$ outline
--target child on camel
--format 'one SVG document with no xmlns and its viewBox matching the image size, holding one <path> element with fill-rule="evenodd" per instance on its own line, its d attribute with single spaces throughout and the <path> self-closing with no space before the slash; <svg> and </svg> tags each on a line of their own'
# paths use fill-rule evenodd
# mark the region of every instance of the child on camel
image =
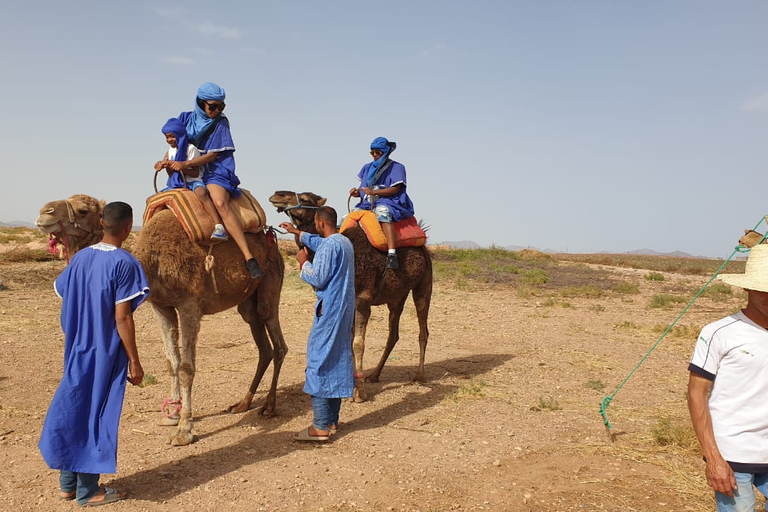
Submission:
<svg viewBox="0 0 768 512">
<path fill-rule="evenodd" d="M 193 191 L 215 224 L 215 228 L 211 236 L 211 240 L 224 241 L 228 240 L 228 236 L 222 222 L 221 218 L 210 197 L 201 175 L 201 167 L 193 167 L 179 171 L 173 171 L 170 166 L 170 162 L 191 160 L 201 155 L 197 147 L 187 141 L 186 127 L 176 118 L 170 118 L 161 129 L 170 147 L 163 160 L 157 162 L 153 168 L 157 171 L 166 169 L 169 177 L 164 191 L 176 188 L 187 188 Z"/>
</svg>

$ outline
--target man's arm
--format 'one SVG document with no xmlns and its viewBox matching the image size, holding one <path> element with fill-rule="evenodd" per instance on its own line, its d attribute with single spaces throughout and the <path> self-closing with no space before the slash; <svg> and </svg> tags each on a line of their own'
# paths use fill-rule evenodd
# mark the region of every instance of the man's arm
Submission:
<svg viewBox="0 0 768 512">
<path fill-rule="evenodd" d="M 708 402 L 709 395 L 713 384 L 710 380 L 691 372 L 688 387 L 688 406 L 694 430 L 706 460 L 706 476 L 708 485 L 717 491 L 733 497 L 733 491 L 737 486 L 734 474 L 730 466 L 723 458 L 716 444 Z"/>
<path fill-rule="evenodd" d="M 136 385 L 140 384 L 144 376 L 144 372 L 140 362 L 137 348 L 135 340 L 135 328 L 130 301 L 126 301 L 116 305 L 115 314 L 115 319 L 118 333 L 121 339 L 121 342 L 128 356 L 129 361 L 128 374 L 128 380 L 131 384 Z"/>
</svg>

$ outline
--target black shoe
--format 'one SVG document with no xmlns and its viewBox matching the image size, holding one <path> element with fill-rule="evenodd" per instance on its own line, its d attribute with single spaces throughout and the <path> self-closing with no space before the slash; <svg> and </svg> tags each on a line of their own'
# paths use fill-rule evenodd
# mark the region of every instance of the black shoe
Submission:
<svg viewBox="0 0 768 512">
<path fill-rule="evenodd" d="M 245 265 L 247 269 L 250 273 L 250 278 L 254 279 L 265 276 L 264 272 L 261 268 L 258 262 L 254 257 L 246 261 Z"/>
<path fill-rule="evenodd" d="M 397 270 L 399 267 L 399 263 L 397 255 L 389 253 L 387 256 L 386 269 L 388 269 Z"/>
</svg>

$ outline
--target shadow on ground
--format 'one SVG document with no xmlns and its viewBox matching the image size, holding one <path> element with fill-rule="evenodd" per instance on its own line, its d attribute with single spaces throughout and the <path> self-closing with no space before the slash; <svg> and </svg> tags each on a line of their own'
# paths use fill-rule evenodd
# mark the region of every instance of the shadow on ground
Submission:
<svg viewBox="0 0 768 512">
<path fill-rule="evenodd" d="M 270 459 L 282 457 L 290 453 L 308 447 L 292 440 L 293 432 L 275 431 L 279 426 L 299 415 L 306 414 L 310 408 L 310 402 L 301 390 L 303 385 L 296 384 L 278 391 L 278 407 L 283 415 L 267 420 L 261 419 L 256 410 L 249 411 L 236 423 L 216 431 L 205 433 L 206 438 L 228 429 L 257 424 L 267 432 L 256 433 L 234 444 L 204 453 L 185 457 L 135 474 L 113 480 L 109 485 L 126 491 L 142 500 L 157 502 L 162 502 L 251 464 Z M 373 411 L 356 418 L 347 435 L 354 435 L 354 431 L 378 428 L 418 411 L 427 409 L 439 403 L 458 389 L 457 385 L 434 382 L 428 382 L 422 385 L 430 389 L 424 393 L 408 393 L 408 399 Z M 504 364 L 514 356 L 507 354 L 481 354 L 435 362 L 426 365 L 427 375 L 448 373 L 455 377 L 473 378 Z M 383 386 L 392 386 L 398 377 L 404 377 L 400 384 L 408 381 L 412 368 L 396 368 L 392 367 L 383 382 L 368 384 L 373 401 Z M 345 403 L 343 407 L 353 408 L 355 404 Z M 183 448 L 178 448 L 180 458 L 184 454 Z"/>
</svg>

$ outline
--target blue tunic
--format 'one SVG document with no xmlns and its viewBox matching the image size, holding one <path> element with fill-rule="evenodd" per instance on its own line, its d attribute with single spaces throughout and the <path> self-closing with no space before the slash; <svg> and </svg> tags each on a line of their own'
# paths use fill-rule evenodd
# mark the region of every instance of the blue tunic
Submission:
<svg viewBox="0 0 768 512">
<path fill-rule="evenodd" d="M 215 124 L 212 132 L 203 135 L 199 141 L 191 140 L 203 155 L 213 152 L 217 153 L 216 159 L 207 165 L 201 177 L 207 186 L 211 182 L 226 189 L 233 199 L 241 195 L 239 178 L 235 175 L 234 143 L 232 138 L 228 119 L 221 113 L 219 120 Z M 179 120 L 186 125 L 194 112 L 182 112 L 179 116 Z"/>
<path fill-rule="evenodd" d="M 313 325 L 308 339 L 306 377 L 304 392 L 312 396 L 323 398 L 343 398 L 352 396 L 354 388 L 354 378 L 352 348 L 352 336 L 355 306 L 354 271 L 354 251 L 351 242 L 343 235 L 335 234 L 325 238 L 312 234 L 302 233 L 301 242 L 315 252 L 314 261 L 305 263 L 302 268 L 301 278 L 315 288 L 317 298 Z"/>
<path fill-rule="evenodd" d="M 138 261 L 126 251 L 104 242 L 78 251 L 55 282 L 55 291 L 63 300 L 61 314 L 61 326 L 65 336 L 63 377 L 50 405 L 42 431 L 39 448 L 49 468 L 96 474 L 116 472 L 118 426 L 127 378 L 128 358 L 118 334 L 115 318 L 115 305 L 131 300 L 132 311 L 145 299 L 149 290 L 144 273 Z"/>
<path fill-rule="evenodd" d="M 368 170 L 373 163 L 372 161 L 364 165 L 358 174 L 358 178 L 361 182 L 361 187 L 368 187 L 374 190 L 387 188 L 400 184 L 402 185 L 399 192 L 393 196 L 381 197 L 375 200 L 374 206 L 385 205 L 389 208 L 395 222 L 414 216 L 414 208 L 412 203 L 406 192 L 407 185 L 405 167 L 400 163 L 391 159 L 388 165 L 384 169 L 372 185 L 365 182 Z M 370 198 L 361 192 L 361 200 L 354 208 L 371 210 Z"/>
</svg>

